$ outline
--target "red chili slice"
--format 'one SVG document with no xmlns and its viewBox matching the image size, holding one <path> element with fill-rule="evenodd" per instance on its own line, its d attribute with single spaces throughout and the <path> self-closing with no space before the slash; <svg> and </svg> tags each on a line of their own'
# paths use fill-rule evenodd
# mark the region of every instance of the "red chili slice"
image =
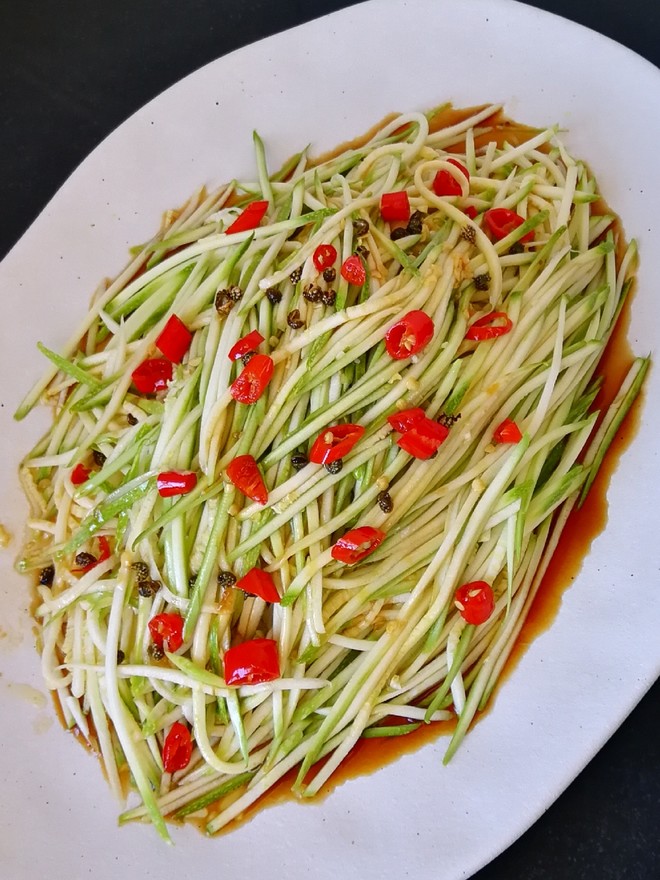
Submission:
<svg viewBox="0 0 660 880">
<path fill-rule="evenodd" d="M 366 271 L 363 263 L 359 256 L 353 255 L 345 260 L 341 267 L 340 271 L 343 278 L 350 284 L 358 286 L 363 285 L 366 279 Z"/>
<path fill-rule="evenodd" d="M 432 320 L 424 311 L 412 310 L 405 315 L 400 320 L 389 328 L 385 336 L 386 350 L 393 359 L 404 359 L 420 352 L 432 339 L 434 332 L 434 325 Z"/>
<path fill-rule="evenodd" d="M 229 388 L 233 398 L 242 404 L 253 404 L 260 398 L 272 377 L 274 366 L 273 360 L 269 356 L 261 354 L 255 354 Z"/>
<path fill-rule="evenodd" d="M 381 196 L 380 205 L 380 212 L 383 219 L 388 223 L 399 222 L 407 222 L 410 217 L 410 205 L 407 192 L 405 190 L 393 192 L 385 193 Z"/>
<path fill-rule="evenodd" d="M 474 220 L 478 214 L 477 210 L 474 206 L 470 205 L 470 206 L 465 207 L 464 212 L 470 219 Z"/>
<path fill-rule="evenodd" d="M 427 418 L 426 417 L 424 410 L 420 408 L 411 408 L 394 413 L 386 418 L 388 422 L 394 430 L 403 433 L 407 431 L 417 423 Z"/>
<path fill-rule="evenodd" d="M 166 772 L 171 773 L 187 768 L 193 749 L 191 737 L 189 730 L 182 722 L 177 721 L 173 724 L 164 741 L 162 755 L 163 766 Z"/>
<path fill-rule="evenodd" d="M 78 463 L 73 469 L 70 476 L 71 482 L 75 485 L 80 485 L 88 480 L 90 475 L 90 469 L 85 466 L 82 463 Z"/>
<path fill-rule="evenodd" d="M 268 201 L 254 201 L 246 206 L 246 207 L 230 225 L 225 231 L 226 234 L 231 234 L 251 230 L 258 226 L 268 210 L 269 205 Z"/>
<path fill-rule="evenodd" d="M 494 595 L 492 589 L 486 581 L 475 581 L 463 585 L 456 590 L 454 598 L 454 603 L 461 615 L 469 624 L 478 625 L 483 623 L 489 619 L 493 612 L 495 605 Z"/>
<path fill-rule="evenodd" d="M 334 264 L 337 258 L 337 250 L 332 244 L 320 244 L 315 250 L 313 256 L 313 260 L 316 270 L 320 272 Z"/>
<path fill-rule="evenodd" d="M 271 681 L 280 677 L 280 671 L 277 644 L 273 639 L 260 638 L 244 642 L 227 650 L 224 656 L 224 672 L 226 685 L 248 685 Z"/>
<path fill-rule="evenodd" d="M 382 530 L 369 526 L 361 526 L 345 533 L 333 546 L 331 552 L 332 558 L 349 565 L 356 564 L 376 550 L 386 536 Z"/>
<path fill-rule="evenodd" d="M 424 419 L 415 422 L 397 441 L 398 446 L 416 458 L 423 460 L 430 458 L 438 449 L 450 433 L 446 426 L 425 417 Z"/>
<path fill-rule="evenodd" d="M 189 493 L 197 485 L 197 475 L 193 472 L 187 472 L 170 471 L 159 473 L 157 477 L 157 486 L 158 492 L 161 497 L 169 497 L 181 495 Z"/>
<path fill-rule="evenodd" d="M 515 422 L 509 419 L 505 419 L 495 430 L 493 436 L 493 442 L 507 444 L 516 444 L 522 440 L 522 434 L 519 428 Z"/>
<path fill-rule="evenodd" d="M 349 424 L 342 424 L 325 428 L 318 436 L 312 446 L 309 456 L 309 461 L 318 464 L 329 464 L 344 457 L 352 449 L 365 433 L 365 428 L 359 425 Z"/>
<path fill-rule="evenodd" d="M 109 541 L 106 536 L 98 536 L 98 543 L 100 550 L 99 556 L 97 562 L 97 564 L 104 561 L 109 558 L 111 554 Z"/>
<path fill-rule="evenodd" d="M 162 353 L 167 358 L 174 363 L 180 363 L 188 350 L 194 335 L 180 319 L 177 315 L 172 315 L 168 320 L 164 328 L 156 340 L 156 346 Z"/>
<path fill-rule="evenodd" d="M 490 312 L 473 323 L 468 329 L 464 338 L 467 340 L 482 341 L 496 338 L 505 335 L 511 331 L 513 324 L 506 313 L 502 312 Z M 499 321 L 503 323 L 494 323 Z"/>
<path fill-rule="evenodd" d="M 237 360 L 249 352 L 254 351 L 265 340 L 258 330 L 253 330 L 240 339 L 233 345 L 228 354 L 229 359 L 233 361 Z"/>
<path fill-rule="evenodd" d="M 174 613 L 162 613 L 152 618 L 148 623 L 148 627 L 154 644 L 171 652 L 177 651 L 183 643 L 183 631 L 184 621 L 180 614 Z"/>
<path fill-rule="evenodd" d="M 461 185 L 456 179 L 447 169 L 441 169 L 436 173 L 433 183 L 433 189 L 436 195 L 441 196 L 462 196 L 462 190 Z M 469 172 L 461 163 L 454 159 L 447 159 L 448 163 L 453 165 L 461 171 L 469 182 L 470 177 Z"/>
<path fill-rule="evenodd" d="M 503 208 L 492 208 L 485 212 L 484 216 L 484 220 L 488 228 L 497 240 L 504 238 L 525 222 L 523 218 L 515 212 L 509 209 Z M 520 242 L 528 242 L 534 238 L 534 232 L 531 230 L 520 238 Z"/>
<path fill-rule="evenodd" d="M 232 483 L 247 497 L 261 504 L 266 504 L 268 500 L 268 491 L 256 461 L 253 456 L 247 454 L 234 458 L 227 468 L 227 475 Z"/>
<path fill-rule="evenodd" d="M 264 570 L 255 567 L 251 569 L 235 584 L 235 588 L 251 594 L 271 603 L 280 603 L 280 597 L 273 579 L 270 573 Z"/>
<path fill-rule="evenodd" d="M 166 390 L 168 383 L 172 380 L 173 374 L 172 362 L 166 358 L 156 358 L 143 361 L 132 373 L 132 381 L 138 391 L 144 394 L 151 394 Z"/>
</svg>

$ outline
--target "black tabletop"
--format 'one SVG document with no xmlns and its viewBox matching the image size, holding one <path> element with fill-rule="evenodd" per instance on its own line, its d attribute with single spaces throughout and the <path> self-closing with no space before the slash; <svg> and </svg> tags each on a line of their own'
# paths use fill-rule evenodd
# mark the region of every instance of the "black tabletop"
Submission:
<svg viewBox="0 0 660 880">
<path fill-rule="evenodd" d="M 104 3 L 86 0 L 0 0 L 0 195 L 3 221 L 0 225 L 0 258 L 8 251 L 76 166 L 111 130 L 158 93 L 198 67 L 242 45 L 351 4 L 341 0 L 113 0 Z M 573 880 L 658 880 L 660 874 L 660 687 L 658 683 L 580 776 L 536 824 L 503 854 L 476 875 L 474 880 Z M 619 41 L 660 67 L 660 4 L 655 0 L 539 0 L 532 4 L 590 27 Z"/>
</svg>

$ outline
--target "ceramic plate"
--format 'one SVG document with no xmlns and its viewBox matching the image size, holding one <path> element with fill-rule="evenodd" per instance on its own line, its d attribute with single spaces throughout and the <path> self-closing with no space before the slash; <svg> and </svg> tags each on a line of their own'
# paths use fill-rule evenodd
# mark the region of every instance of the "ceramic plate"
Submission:
<svg viewBox="0 0 660 880">
<path fill-rule="evenodd" d="M 660 671 L 660 602 L 648 603 L 648 585 L 657 583 L 660 566 L 658 408 L 649 404 L 660 395 L 660 373 L 651 370 L 640 428 L 610 483 L 607 528 L 594 544 L 552 627 L 535 641 L 497 697 L 494 708 L 472 732 L 448 768 L 441 765 L 442 741 L 402 758 L 374 775 L 345 783 L 320 805 L 283 804 L 263 811 L 245 826 L 217 840 L 206 840 L 190 828 L 175 832 L 175 848 L 167 848 L 149 826 L 116 827 L 117 808 L 95 761 L 58 727 L 41 682 L 27 607 L 29 585 L 11 570 L 26 508 L 16 481 L 17 462 L 47 423 L 44 415 L 16 424 L 10 413 L 43 366 L 34 346 L 38 338 L 54 349 L 63 342 L 100 278 L 117 272 L 127 260 L 127 246 L 148 239 L 166 208 L 179 204 L 198 186 L 252 173 L 251 131 L 256 127 L 266 142 L 272 167 L 310 141 L 318 153 L 359 133 L 393 110 L 425 109 L 451 98 L 458 106 L 502 100 L 511 116 L 534 125 L 561 124 L 572 152 L 589 160 L 610 203 L 619 210 L 629 235 L 638 237 L 642 262 L 629 337 L 636 354 L 658 351 L 660 329 L 656 262 L 660 178 L 647 172 L 657 166 L 660 118 L 647 110 L 660 105 L 660 75 L 654 67 L 615 43 L 564 20 L 506 0 L 379 0 L 354 7 L 246 48 L 204 67 L 150 103 L 105 140 L 70 178 L 0 267 L 4 328 L 0 357 L 0 518 L 15 538 L 1 554 L 0 697 L 3 733 L 0 754 L 0 857 L 5 878 L 133 878 L 249 876 L 358 880 L 387 877 L 396 864 L 398 875 L 449 880 L 470 875 L 522 833 L 578 773 L 649 687 Z"/>
</svg>

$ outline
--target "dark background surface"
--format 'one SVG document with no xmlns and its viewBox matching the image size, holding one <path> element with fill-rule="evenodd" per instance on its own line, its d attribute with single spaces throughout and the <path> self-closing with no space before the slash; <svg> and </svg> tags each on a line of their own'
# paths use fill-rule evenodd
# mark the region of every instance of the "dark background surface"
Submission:
<svg viewBox="0 0 660 880">
<path fill-rule="evenodd" d="M 151 98 L 198 67 L 249 42 L 352 4 L 337 0 L 108 0 L 0 0 L 0 259 L 19 238 L 75 167 L 108 133 Z M 660 682 L 565 793 L 525 835 L 477 875 L 473 880 L 660 880 Z M 541 0 L 531 4 L 581 23 L 619 41 L 660 67 L 660 3 L 656 0 Z M 657 596 L 658 584 L 649 585 L 650 599 Z M 649 108 L 649 113 L 660 114 L 658 106 Z"/>
</svg>

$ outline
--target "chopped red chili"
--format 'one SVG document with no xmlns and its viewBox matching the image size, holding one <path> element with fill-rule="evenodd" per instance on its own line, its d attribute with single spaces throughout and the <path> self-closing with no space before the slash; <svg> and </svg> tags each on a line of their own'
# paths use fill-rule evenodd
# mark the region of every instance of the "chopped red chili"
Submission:
<svg viewBox="0 0 660 880">
<path fill-rule="evenodd" d="M 326 427 L 318 436 L 312 446 L 309 456 L 309 461 L 318 464 L 329 464 L 344 457 L 357 443 L 366 432 L 363 426 L 351 424 L 343 424 Z"/>
<path fill-rule="evenodd" d="M 184 619 L 177 613 L 162 613 L 152 618 L 148 623 L 148 627 L 154 644 L 161 649 L 165 649 L 171 652 L 177 651 L 183 645 L 183 633 Z"/>
<path fill-rule="evenodd" d="M 78 463 L 73 469 L 70 476 L 71 482 L 75 485 L 80 485 L 88 480 L 90 475 L 90 469 L 85 466 L 82 463 Z"/>
<path fill-rule="evenodd" d="M 332 244 L 320 244 L 315 250 L 313 254 L 313 259 L 314 265 L 318 272 L 321 272 L 334 264 L 337 258 L 337 250 Z"/>
<path fill-rule="evenodd" d="M 233 361 L 237 360 L 249 352 L 255 351 L 258 346 L 265 340 L 259 331 L 253 330 L 241 338 L 233 345 L 228 354 L 229 359 Z"/>
<path fill-rule="evenodd" d="M 271 681 L 280 677 L 280 671 L 277 644 L 273 639 L 259 638 L 244 642 L 228 649 L 224 656 L 224 672 L 226 685 L 248 685 Z"/>
<path fill-rule="evenodd" d="M 132 381 L 138 391 L 144 394 L 151 394 L 166 390 L 168 383 L 172 380 L 173 374 L 172 363 L 168 358 L 158 358 L 148 359 L 142 362 L 132 373 Z"/>
<path fill-rule="evenodd" d="M 388 223 L 399 222 L 407 222 L 410 217 L 410 206 L 408 194 L 405 190 L 382 194 L 380 202 L 380 212 L 383 219 Z"/>
<path fill-rule="evenodd" d="M 244 577 L 237 581 L 235 588 L 256 596 L 270 603 L 280 603 L 280 597 L 276 586 L 271 574 L 260 568 L 254 567 L 248 571 Z"/>
<path fill-rule="evenodd" d="M 254 201 L 246 206 L 246 207 L 230 225 L 225 231 L 226 234 L 231 234 L 251 230 L 259 226 L 268 209 L 269 205 L 268 201 Z"/>
<path fill-rule="evenodd" d="M 173 773 L 179 770 L 185 769 L 189 764 L 193 749 L 191 737 L 189 730 L 182 722 L 177 721 L 172 726 L 166 737 L 163 745 L 162 758 L 164 770 L 169 773 Z"/>
<path fill-rule="evenodd" d="M 341 267 L 341 275 L 348 283 L 358 286 L 363 285 L 366 279 L 366 271 L 363 263 L 359 256 L 353 255 L 345 260 Z"/>
<path fill-rule="evenodd" d="M 418 422 L 424 420 L 426 416 L 423 409 L 417 407 L 396 412 L 386 418 L 388 422 L 394 430 L 402 433 L 408 430 Z"/>
<path fill-rule="evenodd" d="M 449 430 L 446 426 L 425 417 L 416 422 L 398 438 L 397 445 L 405 451 L 419 459 L 426 460 L 434 454 L 449 435 Z"/>
<path fill-rule="evenodd" d="M 433 189 L 436 195 L 441 196 L 461 196 L 462 192 L 461 183 L 446 169 L 440 169 L 435 176 L 433 183 Z M 465 177 L 469 182 L 470 176 L 468 171 L 458 160 L 452 159 L 448 159 L 447 161 L 461 171 Z"/>
<path fill-rule="evenodd" d="M 395 359 L 404 359 L 420 352 L 432 339 L 434 332 L 434 325 L 432 320 L 424 311 L 414 310 L 409 312 L 387 330 L 385 337 L 386 349 L 389 355 Z"/>
<path fill-rule="evenodd" d="M 237 457 L 231 461 L 227 468 L 227 475 L 234 486 L 240 490 L 246 496 L 260 504 L 266 504 L 268 500 L 268 491 L 256 461 L 253 456 L 246 454 Z"/>
<path fill-rule="evenodd" d="M 386 536 L 382 530 L 369 526 L 361 526 L 345 533 L 333 546 L 331 552 L 332 558 L 343 563 L 350 565 L 356 564 L 376 550 Z"/>
<path fill-rule="evenodd" d="M 497 240 L 504 238 L 525 222 L 523 218 L 515 212 L 509 209 L 503 208 L 492 208 L 485 212 L 484 217 L 485 224 Z M 520 242 L 528 242 L 534 238 L 534 232 L 531 230 L 520 238 Z"/>
<path fill-rule="evenodd" d="M 517 424 L 513 421 L 509 419 L 505 419 L 495 430 L 493 436 L 494 443 L 507 444 L 516 444 L 522 440 L 522 434 Z"/>
<path fill-rule="evenodd" d="M 261 397 L 272 377 L 274 366 L 273 360 L 268 355 L 256 354 L 243 369 L 230 387 L 231 396 L 239 402 L 245 404 L 253 404 Z"/>
<path fill-rule="evenodd" d="M 487 621 L 492 614 L 495 606 L 494 594 L 490 585 L 484 581 L 475 581 L 463 585 L 456 590 L 454 600 L 455 605 L 466 622 L 473 625 L 478 625 Z"/>
<path fill-rule="evenodd" d="M 197 475 L 193 472 L 187 472 L 170 471 L 159 473 L 157 477 L 157 488 L 158 492 L 161 497 L 171 497 L 186 494 L 193 490 L 197 483 Z"/>
<path fill-rule="evenodd" d="M 162 353 L 167 358 L 174 363 L 180 363 L 188 350 L 193 338 L 193 334 L 180 319 L 176 314 L 171 315 L 162 331 L 156 340 L 156 346 Z"/>
<path fill-rule="evenodd" d="M 505 312 L 490 312 L 470 325 L 464 337 L 467 340 L 481 341 L 493 339 L 507 334 L 512 330 L 513 323 Z"/>
</svg>

